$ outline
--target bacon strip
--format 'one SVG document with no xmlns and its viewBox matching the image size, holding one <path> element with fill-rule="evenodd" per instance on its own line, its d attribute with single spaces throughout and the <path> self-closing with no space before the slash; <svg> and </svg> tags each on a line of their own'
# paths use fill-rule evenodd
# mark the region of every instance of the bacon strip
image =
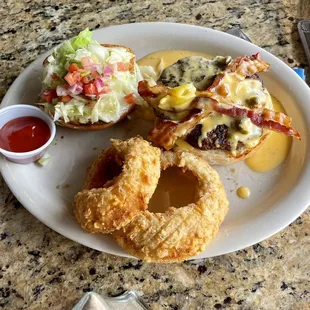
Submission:
<svg viewBox="0 0 310 310">
<path fill-rule="evenodd" d="M 211 111 L 203 111 L 199 109 L 193 109 L 190 115 L 187 116 L 184 120 L 180 122 L 176 122 L 168 120 L 164 120 L 157 125 L 149 132 L 148 139 L 154 143 L 168 150 L 172 148 L 178 138 L 184 136 L 195 127 L 200 120 L 206 117 Z"/>
<path fill-rule="evenodd" d="M 197 103 L 200 107 L 203 102 L 205 106 L 205 111 L 196 108 L 184 121 L 178 123 L 169 120 L 165 120 L 161 122 L 150 131 L 148 139 L 154 143 L 168 150 L 172 148 L 177 139 L 186 135 L 195 127 L 200 120 L 208 116 L 212 111 L 224 114 L 236 118 L 244 118 L 246 117 L 250 119 L 252 123 L 261 128 L 265 128 L 271 130 L 276 131 L 289 136 L 293 136 L 300 140 L 301 140 L 300 133 L 291 126 L 291 118 L 281 112 L 277 112 L 267 109 L 257 109 L 251 110 L 247 108 L 231 104 L 220 103 L 214 99 L 202 97 L 197 97 Z"/>
<path fill-rule="evenodd" d="M 213 110 L 220 113 L 236 118 L 242 118 L 246 117 L 250 119 L 252 123 L 261 128 L 265 128 L 271 130 L 276 131 L 289 136 L 293 136 L 300 140 L 301 140 L 300 133 L 291 126 L 292 119 L 288 116 L 283 113 L 270 110 L 265 108 L 263 109 L 255 109 L 251 110 L 247 108 L 235 105 L 229 104 L 220 103 L 215 100 L 211 100 L 213 101 L 209 101 L 213 107 L 208 106 Z"/>
<path fill-rule="evenodd" d="M 225 91 L 225 85 L 221 83 L 226 75 L 232 75 L 238 80 L 242 81 L 247 77 L 249 77 L 259 72 L 265 72 L 269 69 L 270 65 L 261 59 L 259 53 L 251 56 L 242 56 L 237 58 L 233 60 L 229 66 L 225 69 L 223 74 L 218 75 L 215 79 L 213 83 L 206 91 L 217 94 L 221 96 L 226 96 Z M 212 97 L 212 94 L 209 95 Z"/>
<path fill-rule="evenodd" d="M 155 109 L 159 109 L 158 106 L 161 99 L 167 95 L 170 89 L 170 88 L 163 85 L 156 85 L 151 87 L 147 81 L 145 80 L 139 82 L 138 86 L 138 90 L 139 94 L 149 105 Z"/>
<path fill-rule="evenodd" d="M 237 58 L 232 61 L 225 71 L 228 72 L 235 72 L 240 75 L 244 77 L 251 76 L 259 72 L 265 72 L 269 69 L 270 65 L 261 59 L 259 53 L 256 54 L 251 56 L 242 56 Z"/>
</svg>

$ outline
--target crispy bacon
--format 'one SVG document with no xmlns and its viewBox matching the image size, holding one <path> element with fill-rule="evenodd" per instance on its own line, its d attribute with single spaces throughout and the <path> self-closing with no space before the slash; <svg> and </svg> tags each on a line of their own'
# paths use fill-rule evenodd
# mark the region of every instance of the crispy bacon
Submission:
<svg viewBox="0 0 310 310">
<path fill-rule="evenodd" d="M 269 69 L 270 65 L 261 59 L 259 53 L 256 54 L 251 56 L 242 56 L 237 58 L 232 61 L 225 71 L 230 72 L 235 72 L 240 75 L 244 77 L 249 77 L 256 73 L 261 72 L 265 72 Z"/>
<path fill-rule="evenodd" d="M 151 87 L 147 81 L 145 80 L 144 80 L 139 82 L 138 87 L 138 91 L 140 96 L 151 106 L 155 109 L 158 109 L 158 107 L 160 100 L 168 94 L 170 88 L 163 85 L 156 85 Z"/>
<path fill-rule="evenodd" d="M 149 132 L 148 139 L 150 141 L 157 145 L 162 147 L 168 150 L 172 148 L 176 140 L 175 131 L 179 125 L 181 123 L 177 123 L 173 121 L 168 120 L 164 120 L 158 124 Z"/>
<path fill-rule="evenodd" d="M 214 99 L 203 97 L 196 97 L 197 104 L 201 107 L 203 103 L 206 109 L 203 111 L 196 108 L 183 122 L 176 122 L 168 120 L 165 120 L 161 122 L 150 131 L 148 139 L 158 145 L 168 150 L 172 148 L 178 138 L 185 136 L 193 129 L 200 120 L 208 116 L 212 112 L 217 112 L 236 118 L 244 118 L 246 117 L 250 119 L 252 123 L 261 128 L 265 128 L 271 130 L 276 131 L 289 136 L 293 136 L 300 140 L 301 140 L 300 133 L 291 126 L 291 118 L 281 112 L 277 112 L 267 109 L 257 109 L 251 110 L 247 108 L 231 104 L 221 103 Z"/>
<path fill-rule="evenodd" d="M 251 110 L 247 108 L 235 105 L 230 104 L 220 103 L 215 100 L 209 101 L 209 108 L 217 112 L 236 118 L 242 118 L 246 117 L 250 119 L 253 124 L 261 128 L 265 128 L 271 130 L 276 131 L 289 136 L 293 136 L 300 140 L 301 140 L 300 133 L 291 126 L 292 119 L 288 116 L 283 113 L 270 110 L 265 108 L 263 109 L 255 109 Z"/>
<path fill-rule="evenodd" d="M 212 97 L 212 93 L 225 97 L 225 90 L 226 92 L 225 86 L 222 82 L 225 76 L 228 75 L 234 76 L 238 80 L 243 81 L 246 77 L 250 77 L 259 72 L 265 72 L 269 69 L 270 65 L 261 59 L 259 53 L 251 56 L 242 56 L 237 58 L 233 60 L 229 66 L 224 70 L 223 74 L 218 75 L 215 79 L 213 83 L 207 90 L 207 92 L 211 92 L 210 96 Z"/>
<path fill-rule="evenodd" d="M 190 114 L 184 120 L 180 122 L 176 122 L 168 120 L 164 120 L 158 124 L 149 132 L 148 139 L 154 143 L 168 150 L 172 148 L 178 138 L 184 136 L 195 127 L 200 120 L 206 117 L 210 112 L 199 110 L 201 109 L 193 109 Z"/>
</svg>

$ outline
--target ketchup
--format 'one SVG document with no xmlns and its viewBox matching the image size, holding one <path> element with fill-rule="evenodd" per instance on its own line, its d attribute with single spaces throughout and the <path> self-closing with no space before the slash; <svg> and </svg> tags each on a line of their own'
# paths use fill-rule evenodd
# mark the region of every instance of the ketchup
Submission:
<svg viewBox="0 0 310 310">
<path fill-rule="evenodd" d="M 28 116 L 26 117 L 20 117 L 12 120 L 6 123 L 0 130 L 0 147 L 5 150 L 13 152 L 25 152 L 32 151 L 39 148 L 47 142 L 51 135 L 50 130 L 48 126 L 44 121 L 36 117 Z"/>
</svg>

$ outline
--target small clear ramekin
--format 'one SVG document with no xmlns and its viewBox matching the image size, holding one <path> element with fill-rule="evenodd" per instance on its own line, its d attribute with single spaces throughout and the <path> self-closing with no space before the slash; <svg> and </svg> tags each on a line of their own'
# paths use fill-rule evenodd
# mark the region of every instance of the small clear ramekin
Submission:
<svg viewBox="0 0 310 310">
<path fill-rule="evenodd" d="M 32 151 L 26 152 L 13 152 L 0 148 L 0 153 L 2 153 L 6 159 L 13 162 L 21 164 L 27 164 L 35 161 L 41 158 L 47 148 L 53 140 L 55 136 L 56 132 L 56 127 L 51 117 L 45 113 L 37 107 L 31 105 L 23 104 L 16 104 L 0 109 L 0 130 L 8 121 L 21 117 L 31 116 L 39 118 L 45 122 L 48 126 L 50 130 L 51 135 L 47 142 L 39 148 Z"/>
</svg>

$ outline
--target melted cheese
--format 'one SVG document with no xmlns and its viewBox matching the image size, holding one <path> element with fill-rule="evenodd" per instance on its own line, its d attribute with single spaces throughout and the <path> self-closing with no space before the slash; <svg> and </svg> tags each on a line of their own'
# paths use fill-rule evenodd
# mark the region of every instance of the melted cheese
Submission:
<svg viewBox="0 0 310 310">
<path fill-rule="evenodd" d="M 200 121 L 201 125 L 202 123 L 201 134 L 198 140 L 198 144 L 201 148 L 202 146 L 202 142 L 207 135 L 207 133 L 215 129 L 218 125 L 222 125 L 224 124 L 230 127 L 231 125 L 235 120 L 235 119 L 229 116 L 222 114 L 214 112 L 214 113 L 206 118 Z"/>
<path fill-rule="evenodd" d="M 175 144 L 179 150 L 180 149 L 182 151 L 189 151 L 194 149 L 190 144 L 181 138 L 180 138 L 176 140 Z"/>
<path fill-rule="evenodd" d="M 233 103 L 243 106 L 251 107 L 251 105 L 254 101 L 256 107 L 261 107 L 272 108 L 272 100 L 270 95 L 267 90 L 263 88 L 262 84 L 259 80 L 247 79 L 240 81 L 237 75 L 231 74 L 226 74 L 221 82 L 221 85 L 226 93 L 226 97 L 215 95 L 216 99 L 222 102 Z M 258 145 L 263 132 L 263 130 L 252 123 L 249 118 L 242 118 L 238 127 L 234 126 L 236 119 L 231 117 L 222 115 L 217 113 L 214 113 L 200 123 L 204 126 L 202 126 L 202 134 L 199 138 L 199 146 L 201 146 L 203 140 L 206 136 L 208 132 L 216 128 L 217 125 L 226 124 L 230 129 L 229 136 L 229 140 L 232 150 L 232 154 L 236 155 L 237 151 L 238 141 L 242 142 L 246 148 L 252 148 Z"/>
<path fill-rule="evenodd" d="M 252 148 L 256 146 L 259 142 L 262 134 L 262 129 L 253 124 L 249 118 L 243 118 L 239 126 L 240 127 L 245 131 L 234 131 L 231 135 L 229 139 L 231 143 L 232 148 L 234 151 L 237 147 L 238 141 L 242 142 L 247 148 Z"/>
<path fill-rule="evenodd" d="M 260 149 L 253 155 L 245 161 L 248 166 L 253 170 L 257 172 L 265 172 L 273 169 L 283 163 L 287 156 L 290 150 L 292 138 L 283 134 L 277 132 L 271 131 L 267 139 Z M 273 107 L 274 111 L 286 113 L 283 107 L 281 104 L 276 98 L 272 97 Z"/>
<path fill-rule="evenodd" d="M 168 111 L 183 111 L 187 109 L 192 101 L 196 96 L 196 88 L 191 84 L 187 84 L 180 86 L 170 89 L 168 94 L 160 100 L 159 107 L 160 109 Z"/>
<path fill-rule="evenodd" d="M 220 101 L 228 103 L 234 102 L 233 103 L 251 108 L 251 105 L 254 105 L 258 108 L 263 107 L 268 108 L 272 108 L 272 101 L 270 95 L 267 90 L 263 88 L 261 81 L 254 79 L 246 79 L 240 80 L 237 74 L 225 74 L 218 87 L 221 87 L 221 90 L 217 89 L 221 95 L 214 94 L 214 98 Z"/>
</svg>

